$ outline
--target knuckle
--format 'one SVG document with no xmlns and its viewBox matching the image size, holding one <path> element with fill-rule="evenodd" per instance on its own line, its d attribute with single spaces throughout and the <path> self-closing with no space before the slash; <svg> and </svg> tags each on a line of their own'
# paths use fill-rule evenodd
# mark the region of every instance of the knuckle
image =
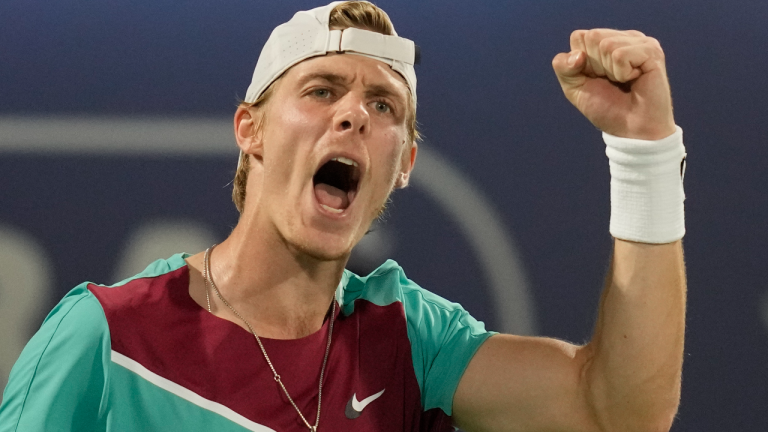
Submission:
<svg viewBox="0 0 768 432">
<path fill-rule="evenodd" d="M 665 55 L 660 43 L 656 38 L 650 37 L 646 37 L 646 43 L 650 45 L 653 55 L 658 58 L 663 59 Z"/>
<path fill-rule="evenodd" d="M 603 52 L 610 52 L 614 49 L 616 44 L 616 40 L 612 38 L 605 38 L 599 41 L 599 49 Z"/>
<path fill-rule="evenodd" d="M 594 29 L 594 30 L 600 39 L 609 38 L 620 36 L 624 33 L 616 29 L 608 28 L 596 28 L 598 29 Z"/>
<path fill-rule="evenodd" d="M 626 59 L 626 50 L 618 49 L 619 50 L 615 50 L 611 53 L 611 57 L 614 62 L 620 64 L 624 63 Z"/>
<path fill-rule="evenodd" d="M 570 38 L 571 42 L 574 42 L 579 41 L 583 38 L 585 31 L 580 29 L 576 30 L 571 33 Z"/>
<path fill-rule="evenodd" d="M 601 36 L 599 29 L 593 29 L 586 32 L 585 37 L 586 42 L 590 44 L 596 44 L 600 42 Z"/>
</svg>

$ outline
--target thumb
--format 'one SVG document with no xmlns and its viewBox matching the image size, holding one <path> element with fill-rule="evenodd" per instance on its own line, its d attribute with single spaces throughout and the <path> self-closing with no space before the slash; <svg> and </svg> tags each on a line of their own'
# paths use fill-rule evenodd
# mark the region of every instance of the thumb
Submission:
<svg viewBox="0 0 768 432">
<path fill-rule="evenodd" d="M 552 62 L 553 68 L 560 81 L 572 81 L 570 79 L 582 76 L 586 63 L 586 56 L 581 50 L 575 50 L 568 53 L 561 53 L 555 56 Z"/>
</svg>

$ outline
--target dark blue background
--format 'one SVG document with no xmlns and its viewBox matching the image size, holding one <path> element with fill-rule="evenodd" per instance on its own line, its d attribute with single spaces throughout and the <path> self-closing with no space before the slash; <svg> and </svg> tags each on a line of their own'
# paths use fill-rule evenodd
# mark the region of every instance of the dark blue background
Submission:
<svg viewBox="0 0 768 432">
<path fill-rule="evenodd" d="M 622 2 L 604 0 L 531 2 L 380 1 L 402 35 L 412 39 L 423 48 L 419 76 L 419 120 L 430 145 L 456 164 L 483 188 L 516 238 L 533 291 L 540 333 L 581 343 L 589 338 L 610 249 L 608 171 L 599 134 L 563 97 L 549 65 L 554 54 L 568 50 L 568 36 L 573 29 L 594 27 L 635 28 L 659 39 L 665 49 L 678 123 L 683 127 L 689 155 L 686 182 L 687 235 L 685 241 L 689 280 L 689 312 L 682 406 L 674 431 L 768 431 L 767 327 L 761 322 L 760 307 L 766 294 L 768 186 L 764 173 L 768 156 L 766 123 L 768 3 L 759 1 L 721 2 L 702 0 Z M 231 116 L 238 96 L 243 97 L 259 52 L 271 29 L 299 10 L 319 5 L 313 1 L 270 2 L 72 1 L 4 0 L 0 5 L 0 115 Z M 234 161 L 217 158 L 164 159 L 135 157 L 92 158 L 0 153 L 0 221 L 34 233 L 54 258 L 58 296 L 85 278 L 109 282 L 115 257 L 134 223 L 151 216 L 200 217 L 225 236 L 237 218 L 224 187 L 234 170 Z M 465 305 L 493 329 L 494 315 L 465 243 L 439 209 L 426 207 L 417 217 L 406 210 L 421 205 L 419 191 L 398 192 L 388 225 L 400 238 L 395 255 L 414 280 Z"/>
</svg>

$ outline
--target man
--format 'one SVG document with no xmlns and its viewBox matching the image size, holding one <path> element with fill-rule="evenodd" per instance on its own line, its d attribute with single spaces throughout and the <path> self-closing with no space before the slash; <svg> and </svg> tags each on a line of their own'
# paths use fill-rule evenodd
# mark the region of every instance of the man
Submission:
<svg viewBox="0 0 768 432">
<path fill-rule="evenodd" d="M 552 63 L 566 97 L 604 133 L 612 174 L 612 233 L 617 240 L 593 340 L 584 347 L 550 339 L 489 333 L 460 307 L 417 287 L 392 260 L 364 278 L 344 270 L 351 251 L 383 208 L 394 188 L 406 186 L 417 157 L 415 45 L 396 36 L 385 13 L 365 2 L 347 2 L 301 12 L 274 31 L 261 54 L 245 101 L 235 113 L 234 129 L 241 156 L 233 195 L 242 217 L 227 240 L 196 255 L 178 255 L 152 264 L 145 272 L 111 288 L 84 283 L 62 300 L 23 352 L 11 375 L 0 411 L 0 431 L 84 430 L 311 430 L 452 430 L 453 424 L 467 430 L 668 431 L 678 406 L 683 342 L 685 289 L 681 242 L 683 229 L 681 166 L 684 155 L 681 133 L 674 124 L 662 50 L 656 41 L 638 32 L 606 30 L 574 31 L 570 53 L 557 54 Z"/>
</svg>

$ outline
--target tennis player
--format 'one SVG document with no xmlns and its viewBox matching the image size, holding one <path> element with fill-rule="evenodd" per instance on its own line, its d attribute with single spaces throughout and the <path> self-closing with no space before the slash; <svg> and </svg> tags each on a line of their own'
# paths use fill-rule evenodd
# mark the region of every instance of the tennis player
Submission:
<svg viewBox="0 0 768 432">
<path fill-rule="evenodd" d="M 72 290 L 50 314 L 24 350 L 11 373 L 0 412 L 0 431 L 448 431 L 457 426 L 468 431 L 664 431 L 670 428 L 679 403 L 684 326 L 685 284 L 681 239 L 683 235 L 682 132 L 674 123 L 663 52 L 657 41 L 637 31 L 579 30 L 570 35 L 570 52 L 556 55 L 553 66 L 566 97 L 603 133 L 611 170 L 611 225 L 615 246 L 594 336 L 585 346 L 552 339 L 490 333 L 461 307 L 422 289 L 392 260 L 365 277 L 344 270 L 351 252 L 378 216 L 394 189 L 406 186 L 417 159 L 418 134 L 415 127 L 417 47 L 411 41 L 397 36 L 385 12 L 366 2 L 337 2 L 298 14 L 274 30 L 261 53 L 245 98 L 234 115 L 234 136 L 241 152 L 233 196 L 241 215 L 235 230 L 223 242 L 195 255 L 180 254 L 151 264 L 143 273 L 111 287 L 85 283 Z"/>
</svg>

